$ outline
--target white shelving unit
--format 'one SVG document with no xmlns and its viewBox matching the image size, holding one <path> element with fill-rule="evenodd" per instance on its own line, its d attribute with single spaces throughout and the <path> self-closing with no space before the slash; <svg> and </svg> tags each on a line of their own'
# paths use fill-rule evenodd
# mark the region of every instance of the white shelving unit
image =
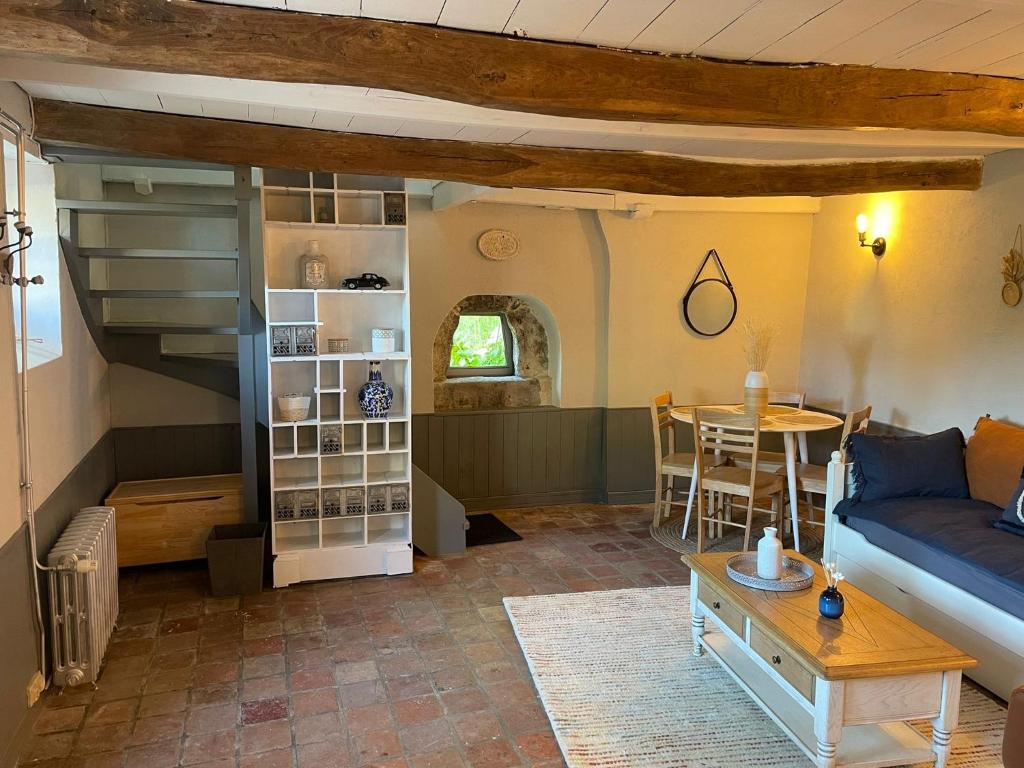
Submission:
<svg viewBox="0 0 1024 768">
<path fill-rule="evenodd" d="M 412 572 L 411 515 L 411 368 L 409 328 L 407 201 L 402 180 L 320 173 L 264 170 L 261 194 L 263 218 L 268 334 L 267 354 L 271 425 L 271 495 L 274 584 L 278 587 L 301 581 Z M 310 240 L 317 240 L 329 265 L 329 286 L 337 286 L 344 277 L 375 271 L 392 284 L 385 290 L 305 289 L 299 286 L 299 264 Z M 358 391 L 368 378 L 370 361 L 379 361 L 384 380 L 396 391 L 392 406 L 386 419 L 367 419 L 358 406 Z M 311 326 L 317 330 L 318 355 L 272 356 L 270 329 L 281 326 Z M 311 396 L 309 416 L 300 422 L 282 420 L 275 398 L 288 393 L 300 393 Z M 395 328 L 396 352 L 372 353 L 370 337 L 374 327 Z M 348 338 L 350 352 L 326 354 L 328 338 Z"/>
</svg>

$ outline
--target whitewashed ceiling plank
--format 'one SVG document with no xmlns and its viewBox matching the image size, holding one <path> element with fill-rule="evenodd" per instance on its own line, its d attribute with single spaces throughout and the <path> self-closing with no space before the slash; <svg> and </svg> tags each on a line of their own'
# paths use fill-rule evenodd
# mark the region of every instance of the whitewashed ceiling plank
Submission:
<svg viewBox="0 0 1024 768">
<path fill-rule="evenodd" d="M 62 100 L 67 98 L 62 88 L 59 84 L 44 82 L 31 81 L 25 80 L 18 83 L 32 97 Z"/>
<path fill-rule="evenodd" d="M 604 4 L 606 0 L 520 0 L 504 28 L 506 34 L 522 34 L 527 37 L 541 39 L 565 41 L 575 41 L 580 33 L 595 16 Z"/>
<path fill-rule="evenodd" d="M 203 116 L 232 120 L 248 120 L 248 104 L 244 102 L 204 100 L 201 101 Z"/>
<path fill-rule="evenodd" d="M 353 118 L 352 114 L 322 110 L 318 110 L 314 116 L 311 127 L 323 130 L 329 130 L 342 131 L 347 130 Z"/>
<path fill-rule="evenodd" d="M 884 21 L 908 6 L 915 4 L 919 0 L 842 0 L 844 1 L 822 14 L 811 19 L 758 53 L 757 60 L 779 62 L 799 62 L 821 61 L 825 51 L 832 49 L 861 32 Z"/>
<path fill-rule="evenodd" d="M 825 61 L 869 65 L 953 28 L 983 14 L 985 11 L 976 7 L 930 0 L 922 0 L 872 28 L 866 30 L 823 54 Z"/>
<path fill-rule="evenodd" d="M 706 0 L 676 0 L 629 43 L 630 48 L 672 53 L 690 53 L 732 23 L 750 8 L 756 4 L 756 0 L 717 0 L 713 3 Z"/>
<path fill-rule="evenodd" d="M 395 135 L 405 120 L 396 118 L 382 117 L 370 115 L 355 115 L 348 125 L 347 130 L 355 132 L 376 134 L 379 135 Z"/>
<path fill-rule="evenodd" d="M 154 111 L 162 111 L 162 105 L 155 92 L 147 92 L 116 90 L 109 90 L 103 89 L 101 93 L 105 102 L 108 106 L 131 109 L 138 109 Z"/>
<path fill-rule="evenodd" d="M 202 103 L 200 99 L 176 94 L 158 93 L 158 97 L 162 105 L 163 111 L 172 114 L 192 115 L 199 116 L 203 115 Z"/>
<path fill-rule="evenodd" d="M 463 126 L 450 123 L 416 120 L 410 120 L 403 123 L 395 133 L 399 136 L 429 139 L 440 139 L 447 140 L 454 139 Z"/>
<path fill-rule="evenodd" d="M 492 143 L 512 143 L 527 132 L 525 128 L 514 126 L 503 127 L 490 125 L 466 125 L 459 130 L 455 138 L 461 141 L 476 141 Z"/>
<path fill-rule="evenodd" d="M 256 122 L 265 123 L 269 124 L 274 122 L 275 108 L 270 105 L 249 103 L 248 106 L 248 120 Z"/>
<path fill-rule="evenodd" d="M 280 124 L 290 125 L 300 127 L 311 127 L 316 114 L 316 110 L 304 108 L 278 107 L 274 107 L 273 112 L 273 122 Z"/>
<path fill-rule="evenodd" d="M 1024 11 L 990 10 L 983 14 L 931 38 L 877 62 L 878 66 L 894 68 L 930 68 L 938 59 L 987 40 L 1010 28 L 1024 24 Z M 1020 46 L 1024 49 L 1024 35 Z"/>
<path fill-rule="evenodd" d="M 793 30 L 838 4 L 841 0 L 763 0 L 694 51 L 698 55 L 746 60 L 754 56 Z"/>
<path fill-rule="evenodd" d="M 955 71 L 980 71 L 985 67 L 1015 55 L 1024 49 L 1024 25 L 1017 25 L 976 44 L 968 46 L 933 61 L 928 68 Z"/>
<path fill-rule="evenodd" d="M 578 42 L 611 47 L 624 48 L 671 4 L 672 0 L 609 0 L 576 38 Z"/>
<path fill-rule="evenodd" d="M 517 4 L 517 0 L 489 0 L 485 2 L 478 0 L 446 0 L 437 23 L 442 26 L 498 33 L 502 32 Z"/>
<path fill-rule="evenodd" d="M 66 100 L 98 105 L 106 105 L 106 100 L 103 96 L 101 90 L 93 87 L 78 86 L 69 84 L 61 84 Z"/>
<path fill-rule="evenodd" d="M 445 0 L 361 0 L 361 16 L 367 17 L 432 24 L 436 23 Z"/>
<path fill-rule="evenodd" d="M 316 13 L 330 15 L 360 16 L 360 0 L 286 0 L 286 6 L 289 11 Z"/>
</svg>

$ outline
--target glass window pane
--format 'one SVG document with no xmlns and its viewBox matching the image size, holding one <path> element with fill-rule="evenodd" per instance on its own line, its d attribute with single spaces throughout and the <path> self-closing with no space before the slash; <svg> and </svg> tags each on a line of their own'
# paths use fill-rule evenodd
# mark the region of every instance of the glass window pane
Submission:
<svg viewBox="0 0 1024 768">
<path fill-rule="evenodd" d="M 500 315 L 464 315 L 459 318 L 459 322 L 453 337 L 450 365 L 453 368 L 503 367 L 510 365 L 504 337 L 502 319 Z"/>
</svg>

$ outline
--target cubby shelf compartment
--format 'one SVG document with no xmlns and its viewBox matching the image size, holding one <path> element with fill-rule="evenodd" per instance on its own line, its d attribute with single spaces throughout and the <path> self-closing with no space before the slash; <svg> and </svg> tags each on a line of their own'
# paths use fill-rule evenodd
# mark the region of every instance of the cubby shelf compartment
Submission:
<svg viewBox="0 0 1024 768">
<path fill-rule="evenodd" d="M 271 328 L 290 326 L 317 330 L 316 354 L 272 356 L 268 337 L 267 368 L 269 380 L 271 487 L 273 501 L 284 500 L 287 519 L 271 519 L 275 587 L 306 580 L 411 572 L 411 358 L 409 352 L 409 316 L 408 203 L 403 180 L 304 171 L 264 170 L 261 194 L 267 322 Z M 388 418 L 366 419 L 358 406 L 358 392 L 367 380 L 370 361 L 379 361 L 383 378 L 395 391 Z M 315 239 L 327 262 L 328 286 L 318 289 L 301 288 L 299 262 Z M 284 422 L 276 405 L 277 395 L 299 393 L 311 397 L 309 417 L 297 422 Z M 372 271 L 390 281 L 386 290 L 349 290 L 338 287 L 342 279 Z M 394 328 L 397 351 L 379 354 L 370 351 L 373 328 Z M 328 354 L 328 339 L 348 338 L 348 352 Z"/>
</svg>

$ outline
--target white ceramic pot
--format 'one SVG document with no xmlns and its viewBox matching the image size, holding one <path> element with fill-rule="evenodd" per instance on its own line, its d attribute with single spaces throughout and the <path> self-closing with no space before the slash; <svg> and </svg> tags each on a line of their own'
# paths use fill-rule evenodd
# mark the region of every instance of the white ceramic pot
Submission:
<svg viewBox="0 0 1024 768">
<path fill-rule="evenodd" d="M 777 528 L 767 526 L 764 530 L 764 537 L 758 542 L 757 551 L 757 576 L 764 579 L 775 580 L 780 579 L 782 572 L 782 545 L 777 536 Z"/>
<path fill-rule="evenodd" d="M 373 328 L 371 332 L 371 348 L 373 353 L 389 353 L 394 352 L 396 348 L 395 335 L 394 329 L 388 328 Z"/>
</svg>

